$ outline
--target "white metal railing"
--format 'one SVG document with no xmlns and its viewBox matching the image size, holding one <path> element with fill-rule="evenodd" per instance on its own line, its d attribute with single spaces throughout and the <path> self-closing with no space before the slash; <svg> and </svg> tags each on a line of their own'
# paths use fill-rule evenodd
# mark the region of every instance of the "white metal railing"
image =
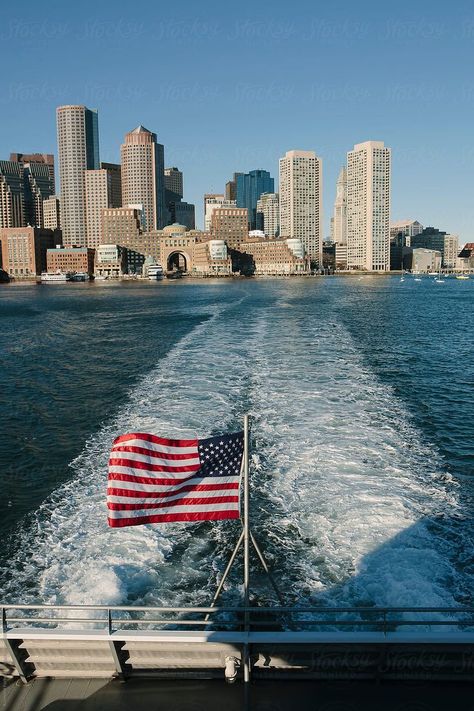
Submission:
<svg viewBox="0 0 474 711">
<path fill-rule="evenodd" d="M 433 628 L 448 627 L 453 631 L 474 631 L 474 607 L 468 607 L 383 607 L 286 607 L 282 606 L 266 607 L 195 607 L 191 606 L 171 607 L 82 605 L 36 605 L 9 604 L 1 605 L 2 627 L 4 634 L 19 628 L 32 630 L 58 628 L 72 628 L 85 630 L 104 629 L 110 633 L 134 629 L 190 629 L 236 631 L 300 631 L 315 630 L 355 632 L 360 631 L 392 632 L 401 627 L 422 628 L 424 632 Z"/>
</svg>

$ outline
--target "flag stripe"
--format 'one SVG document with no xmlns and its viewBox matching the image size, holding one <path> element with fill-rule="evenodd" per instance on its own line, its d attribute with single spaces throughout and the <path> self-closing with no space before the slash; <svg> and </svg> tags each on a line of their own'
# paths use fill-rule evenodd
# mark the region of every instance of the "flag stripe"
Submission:
<svg viewBox="0 0 474 711">
<path fill-rule="evenodd" d="M 240 484 L 236 481 L 235 483 L 206 485 L 207 484 L 186 485 L 166 491 L 146 491 L 134 489 L 112 488 L 108 488 L 107 492 L 107 496 L 122 497 L 157 498 L 165 498 L 179 492 L 205 492 L 231 490 L 238 490 Z"/>
<path fill-rule="evenodd" d="M 205 504 L 196 504 L 194 503 L 182 505 L 178 503 L 174 505 L 165 504 L 161 506 L 153 507 L 160 513 L 177 513 L 196 512 L 204 513 L 207 511 L 219 511 L 232 509 L 234 508 L 231 504 L 235 502 L 209 504 L 207 501 Z M 143 506 L 135 509 L 109 509 L 108 514 L 109 518 L 131 518 L 138 517 L 142 515 L 151 515 L 150 510 Z"/>
<path fill-rule="evenodd" d="M 141 501 L 137 503 L 118 503 L 108 500 L 107 505 L 108 509 L 112 511 L 119 511 L 152 510 L 167 509 L 172 507 L 191 506 L 212 506 L 220 504 L 234 503 L 238 502 L 238 496 L 213 496 L 208 498 L 204 497 L 185 497 L 181 495 L 176 495 L 175 500 L 171 499 L 159 503 L 157 502 L 148 503 Z"/>
<path fill-rule="evenodd" d="M 172 453 L 165 451 L 152 450 L 142 446 L 113 446 L 112 453 L 117 452 L 124 452 L 144 455 L 153 458 L 162 458 L 168 460 L 174 460 L 178 461 L 193 458 L 199 459 L 197 448 L 187 453 Z"/>
<path fill-rule="evenodd" d="M 217 511 L 187 512 L 149 515 L 132 518 L 128 518 L 116 519 L 109 517 L 108 522 L 109 526 L 116 528 L 154 523 L 187 522 L 194 522 L 214 520 L 219 520 L 238 519 L 240 515 L 238 510 L 223 510 Z"/>
<path fill-rule="evenodd" d="M 120 482 L 121 488 L 133 489 L 147 491 L 167 491 L 174 488 L 176 489 L 181 486 L 198 482 L 205 482 L 211 484 L 239 482 L 240 476 L 213 477 L 193 476 L 183 480 L 151 478 L 120 473 L 109 472 L 109 486 L 111 481 L 113 487 L 116 482 Z"/>
<path fill-rule="evenodd" d="M 117 437 L 114 441 L 113 445 L 121 444 L 126 442 L 129 444 L 136 442 L 140 444 L 146 443 L 151 447 L 157 445 L 166 448 L 175 448 L 185 452 L 187 447 L 196 449 L 198 446 L 198 440 L 178 440 L 158 437 L 148 433 L 130 433 Z"/>
<path fill-rule="evenodd" d="M 189 464 L 173 464 L 169 465 L 161 464 L 153 464 L 148 461 L 136 461 L 132 459 L 120 458 L 111 456 L 109 463 L 110 466 L 120 466 L 149 471 L 170 472 L 187 472 L 200 469 L 199 459 L 189 460 Z"/>
</svg>

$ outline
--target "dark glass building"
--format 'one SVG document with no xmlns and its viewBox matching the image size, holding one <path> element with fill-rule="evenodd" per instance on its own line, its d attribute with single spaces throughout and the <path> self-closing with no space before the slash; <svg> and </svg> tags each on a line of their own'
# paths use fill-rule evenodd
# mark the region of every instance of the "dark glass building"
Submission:
<svg viewBox="0 0 474 711">
<path fill-rule="evenodd" d="M 257 229 L 257 201 L 263 193 L 274 193 L 274 180 L 268 171 L 262 170 L 254 170 L 247 173 L 236 174 L 237 183 L 236 198 L 237 207 L 243 208 L 247 208 L 249 219 L 249 230 Z"/>
</svg>

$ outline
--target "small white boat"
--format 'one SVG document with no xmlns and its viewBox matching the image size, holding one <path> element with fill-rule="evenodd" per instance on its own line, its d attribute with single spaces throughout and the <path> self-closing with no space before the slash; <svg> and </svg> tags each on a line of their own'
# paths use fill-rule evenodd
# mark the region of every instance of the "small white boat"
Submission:
<svg viewBox="0 0 474 711">
<path fill-rule="evenodd" d="M 154 264 L 148 265 L 147 269 L 148 279 L 154 281 L 162 280 L 164 277 L 164 271 L 162 265 L 158 263 Z"/>
<path fill-rule="evenodd" d="M 458 274 L 460 275 L 456 275 L 456 279 L 461 280 L 468 280 L 469 278 L 469 276 L 465 274 Z"/>
<path fill-rule="evenodd" d="M 69 272 L 64 272 L 59 271 L 51 273 L 43 272 L 41 275 L 41 283 L 63 283 L 71 280 L 72 274 Z"/>
</svg>

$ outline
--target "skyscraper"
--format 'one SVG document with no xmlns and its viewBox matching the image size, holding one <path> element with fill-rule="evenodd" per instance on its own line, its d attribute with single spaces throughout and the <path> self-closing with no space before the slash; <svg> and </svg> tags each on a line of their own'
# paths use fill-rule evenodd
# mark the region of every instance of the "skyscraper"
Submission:
<svg viewBox="0 0 474 711">
<path fill-rule="evenodd" d="M 299 238 L 311 260 L 322 266 L 322 160 L 312 151 L 291 150 L 287 152 L 280 160 L 280 236 L 287 238 Z"/>
<path fill-rule="evenodd" d="M 131 205 L 142 205 L 143 209 L 146 231 L 162 229 L 166 222 L 165 205 L 164 148 L 162 144 L 157 144 L 157 135 L 140 125 L 125 135 L 125 141 L 121 147 L 122 179 L 122 201 L 124 206 Z"/>
<path fill-rule="evenodd" d="M 336 197 L 334 205 L 334 215 L 333 232 L 332 237 L 334 242 L 344 245 L 347 243 L 347 171 L 345 167 L 342 167 L 338 177 L 336 189 Z"/>
<path fill-rule="evenodd" d="M 242 175 L 242 173 L 233 173 L 233 180 L 226 182 L 225 195 L 226 200 L 235 201 L 237 197 L 237 179 L 239 175 Z"/>
<path fill-rule="evenodd" d="M 391 150 L 380 141 L 368 141 L 356 145 L 347 155 L 347 260 L 349 269 L 359 269 L 373 271 L 388 271 L 390 267 L 390 190 Z"/>
<path fill-rule="evenodd" d="M 102 209 L 107 208 L 120 207 L 122 204 L 121 181 L 121 169 L 120 165 L 107 163 L 101 163 L 101 167 L 96 170 L 88 170 L 84 172 L 85 182 L 86 222 L 86 246 L 92 248 L 98 247 L 102 242 L 101 238 L 102 222 Z"/>
<path fill-rule="evenodd" d="M 85 246 L 86 241 L 85 196 L 84 173 L 87 170 L 99 169 L 98 115 L 96 110 L 91 110 L 81 105 L 65 105 L 57 108 L 57 121 L 59 164 L 60 188 L 61 220 L 63 235 L 63 242 L 65 246 Z"/>
<path fill-rule="evenodd" d="M 48 167 L 53 194 L 55 191 L 55 180 L 54 159 L 54 155 L 50 154 L 45 154 L 35 153 L 31 154 L 15 153 L 10 153 L 10 161 L 32 165 L 32 164 L 47 165 Z"/>
<path fill-rule="evenodd" d="M 164 169 L 164 182 L 165 190 L 173 193 L 178 196 L 181 200 L 184 194 L 183 189 L 183 173 L 176 167 L 169 167 Z"/>
<path fill-rule="evenodd" d="M 22 164 L 11 161 L 0 161 L 0 228 L 17 228 L 25 225 L 24 172 Z"/>
<path fill-rule="evenodd" d="M 249 229 L 253 230 L 257 228 L 256 224 L 257 220 L 256 216 L 258 200 L 263 193 L 273 193 L 274 189 L 274 180 L 268 171 L 262 170 L 253 170 L 248 173 L 240 173 L 235 175 L 236 181 L 236 205 L 240 208 L 247 208 L 249 219 Z"/>
<path fill-rule="evenodd" d="M 256 229 L 263 230 L 267 237 L 276 237 L 279 233 L 279 197 L 278 193 L 263 193 L 257 202 L 257 210 L 256 208 L 257 218 L 256 222 L 257 224 Z"/>
</svg>

